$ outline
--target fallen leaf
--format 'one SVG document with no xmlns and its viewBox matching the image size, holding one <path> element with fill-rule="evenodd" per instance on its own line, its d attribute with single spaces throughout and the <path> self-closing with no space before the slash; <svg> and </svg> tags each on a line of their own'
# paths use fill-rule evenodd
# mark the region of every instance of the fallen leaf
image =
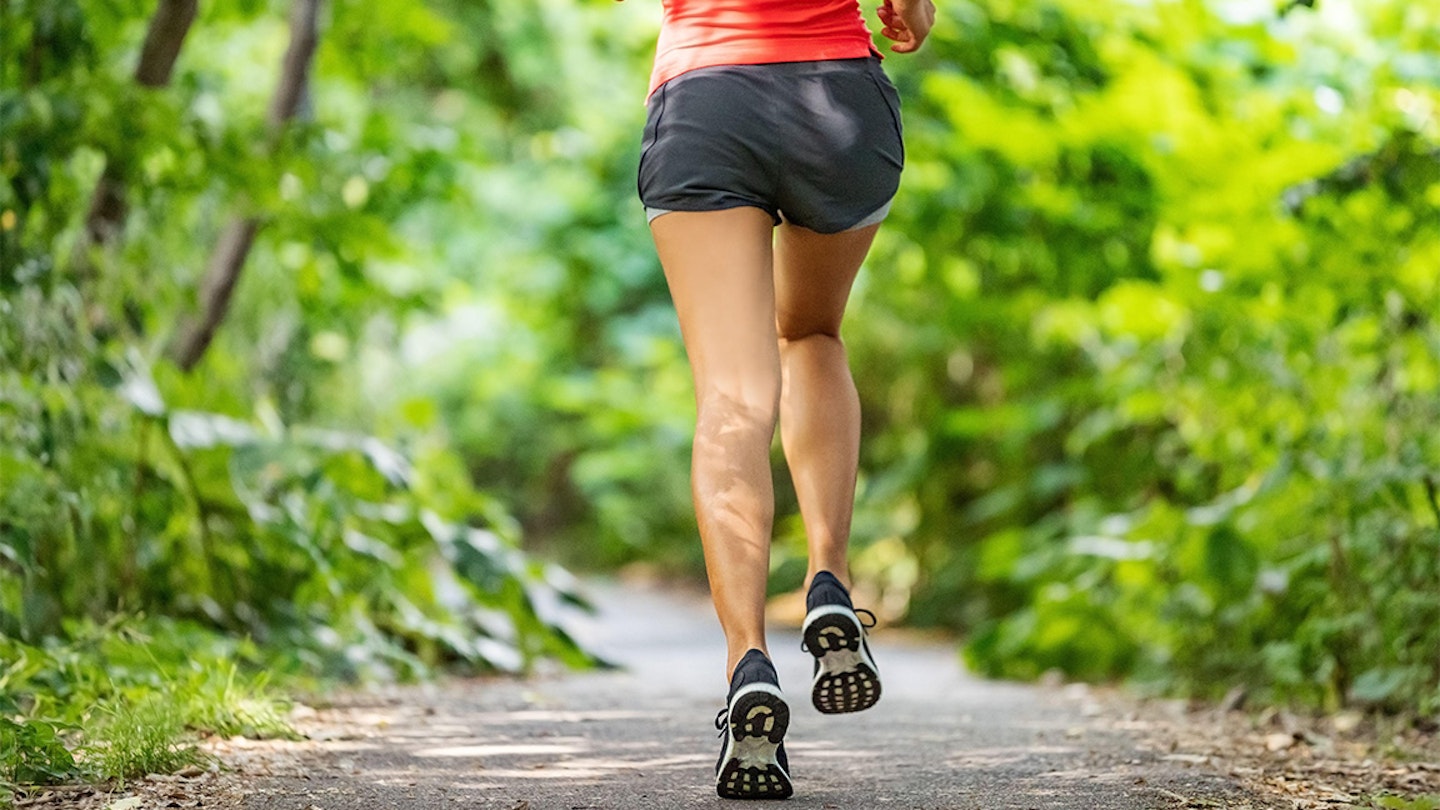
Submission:
<svg viewBox="0 0 1440 810">
<path fill-rule="evenodd" d="M 1358 712 L 1352 711 L 1343 711 L 1331 717 L 1331 723 L 1336 732 L 1342 734 L 1347 734 L 1357 729 L 1361 724 L 1363 720 L 1363 715 Z"/>
<path fill-rule="evenodd" d="M 1265 747 L 1271 752 L 1287 749 L 1295 745 L 1296 739 L 1294 734 L 1286 732 L 1277 732 L 1266 735 L 1265 740 Z"/>
</svg>

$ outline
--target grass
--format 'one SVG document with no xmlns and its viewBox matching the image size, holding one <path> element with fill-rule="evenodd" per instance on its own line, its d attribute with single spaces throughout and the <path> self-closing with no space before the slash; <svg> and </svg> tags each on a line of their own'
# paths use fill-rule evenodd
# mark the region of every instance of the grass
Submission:
<svg viewBox="0 0 1440 810">
<path fill-rule="evenodd" d="M 167 774 L 204 761 L 192 735 L 188 734 L 182 713 L 170 696 L 162 693 L 148 693 L 138 702 L 120 701 L 104 707 L 101 713 L 103 718 L 84 745 L 86 763 L 101 780 L 113 780 L 123 785 L 126 780 L 154 773 Z"/>
<path fill-rule="evenodd" d="M 120 782 L 152 773 L 172 773 L 206 761 L 199 744 L 205 737 L 298 738 L 287 719 L 289 703 L 271 689 L 257 652 L 240 641 L 192 626 L 130 618 L 71 629 L 70 639 L 29 646 L 0 634 L 0 689 L 0 810 L 10 806 L 32 788 L 70 782 Z"/>
<path fill-rule="evenodd" d="M 1371 801 L 1370 806 L 1379 810 L 1440 810 L 1440 794 L 1428 794 L 1419 796 L 1405 797 L 1394 795 L 1379 796 Z"/>
<path fill-rule="evenodd" d="M 256 739 L 298 739 L 298 735 L 286 718 L 289 702 L 272 693 L 268 687 L 268 678 L 263 675 L 247 678 L 241 676 L 238 665 L 231 663 L 228 667 L 205 669 L 188 683 L 182 698 L 185 725 L 192 730 L 223 737 L 241 736 Z"/>
</svg>

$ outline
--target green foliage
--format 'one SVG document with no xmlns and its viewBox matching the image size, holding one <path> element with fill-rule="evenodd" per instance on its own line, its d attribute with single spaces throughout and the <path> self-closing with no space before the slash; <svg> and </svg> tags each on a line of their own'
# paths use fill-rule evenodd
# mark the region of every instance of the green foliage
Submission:
<svg viewBox="0 0 1440 810">
<path fill-rule="evenodd" d="M 27 24 L 5 27 L 0 102 L 6 183 L 0 184 L 0 311 L 0 564 L 15 576 L 0 582 L 0 631 L 33 642 L 59 633 L 67 617 L 102 617 L 116 609 L 190 618 L 239 634 L 331 675 L 411 676 L 445 661 L 516 671 L 543 654 L 582 664 L 587 659 L 554 623 L 556 604 L 579 602 L 559 570 L 532 562 L 518 550 L 519 530 L 500 501 L 475 488 L 440 434 L 397 422 L 390 440 L 353 428 L 390 419 L 355 396 L 369 367 L 353 351 L 365 330 L 384 332 L 420 302 L 399 266 L 413 259 L 382 222 L 400 220 L 452 182 L 447 135 L 422 123 L 413 94 L 392 111 L 366 98 L 368 77 L 345 60 L 376 57 L 391 36 L 459 38 L 450 21 L 417 9 L 355 50 L 323 53 L 314 93 L 326 101 L 318 116 L 294 128 L 272 159 L 260 160 L 262 88 L 284 42 L 284 15 L 259 3 L 208 12 L 195 24 L 173 89 L 141 92 L 123 78 L 149 8 L 53 0 L 32 0 L 19 9 Z M 268 227 L 246 282 L 256 294 L 242 300 L 212 361 L 191 379 L 156 358 L 187 306 L 196 278 L 184 269 L 202 264 L 228 208 L 258 216 Z M 129 219 L 116 248 L 99 249 L 76 243 L 87 196 L 105 164 L 128 180 Z M 340 22 L 335 40 L 361 35 Z"/>
<path fill-rule="evenodd" d="M 76 398 L 60 418 L 86 418 L 81 397 L 92 396 L 109 430 L 83 425 L 47 432 L 45 393 L 9 402 L 38 431 L 21 431 L 8 448 L 16 462 L 34 470 L 2 495 L 8 531 L 3 546 L 20 569 L 19 589 L 8 591 L 7 621 L 28 639 L 58 631 L 58 617 L 99 613 L 112 604 L 204 620 L 294 651 L 330 674 L 414 674 L 449 659 L 515 670 L 536 654 L 554 654 L 580 663 L 584 656 L 558 631 L 549 631 L 536 600 L 557 601 L 571 594 L 558 573 L 524 559 L 514 545 L 513 527 L 499 506 L 446 472 L 444 450 L 431 450 L 423 468 L 371 436 L 285 426 L 271 413 L 252 423 L 217 414 L 168 408 L 156 384 L 140 371 L 112 372 L 110 389 L 71 384 L 50 389 L 57 397 Z M 66 503 L 65 476 L 45 473 L 44 455 L 53 469 L 95 477 L 70 511 L 34 508 L 38 505 Z M 484 515 L 490 531 L 459 523 L 446 515 L 473 521 Z M 176 377 L 170 383 L 182 390 L 188 381 Z"/>
<path fill-rule="evenodd" d="M 903 189 L 858 286 L 846 333 L 867 417 L 853 569 L 891 617 L 963 630 L 971 665 L 990 674 L 1030 678 L 1052 668 L 1092 680 L 1134 676 L 1180 691 L 1212 695 L 1243 683 L 1261 700 L 1440 711 L 1439 514 L 1433 492 L 1440 452 L 1431 439 L 1440 348 L 1437 222 L 1437 61 L 1433 11 L 1381 0 L 1286 13 L 1194 2 L 1107 7 L 1039 1 L 946 4 L 934 38 L 918 57 L 886 62 L 905 96 L 908 164 Z M 507 344 L 469 364 L 442 356 L 420 378 L 467 456 L 508 494 L 531 532 L 609 564 L 637 558 L 698 566 L 687 510 L 686 385 L 672 376 L 680 355 L 653 263 L 646 283 L 626 287 L 640 218 L 632 203 L 596 217 L 587 201 L 621 199 L 632 178 L 605 169 L 572 184 L 553 183 L 554 163 L 520 154 L 516 166 L 572 208 L 559 237 L 500 206 L 498 244 L 511 244 L 461 317 L 481 312 Z M 804 534 L 779 460 L 778 576 L 794 582 Z M 505 408 L 475 414 L 465 403 L 476 394 Z M 608 261 L 599 275 L 573 245 Z M 571 106 L 568 120 L 579 121 L 599 102 Z M 541 275 L 557 255 L 573 265 Z M 586 86 L 565 72 L 556 87 Z"/>
<path fill-rule="evenodd" d="M 7 783 L 79 776 L 121 779 L 190 762 L 196 734 L 289 736 L 283 703 L 267 690 L 265 672 L 292 686 L 299 677 L 419 677 L 439 665 L 519 671 L 541 656 L 580 666 L 590 660 L 557 625 L 560 607 L 581 605 L 567 574 L 520 551 L 521 528 L 493 492 L 479 488 L 442 429 L 389 392 L 408 370 L 386 361 L 406 320 L 437 309 L 445 278 L 413 270 L 451 261 L 446 237 L 474 216 L 466 186 L 514 147 L 508 137 L 487 134 L 511 116 L 528 121 L 537 72 L 514 70 L 510 112 L 445 87 L 474 67 L 495 62 L 489 28 L 511 24 L 484 8 L 336 7 L 315 72 L 314 105 L 272 149 L 263 116 L 286 35 L 284 4 L 248 3 L 201 9 L 170 88 L 141 90 L 129 79 L 152 6 L 69 0 L 24 0 L 0 5 L 0 611 L 0 713 L 7 717 Z M 228 216 L 253 215 L 265 225 L 235 308 L 206 364 L 187 378 L 162 359 L 163 348 L 191 307 L 199 274 Z M 82 238 L 90 195 L 103 172 L 121 179 L 127 214 L 109 245 Z"/>
<path fill-rule="evenodd" d="M 52 723 L 43 721 L 13 720 L 8 717 L 0 717 L 0 792 L 8 791 L 19 785 L 40 785 L 53 784 L 71 779 L 78 774 L 76 763 L 62 737 L 63 729 Z"/>
<path fill-rule="evenodd" d="M 656 13 L 653 2 L 335 3 L 322 36 L 307 115 L 269 154 L 263 112 L 285 36 L 281 3 L 207 6 L 187 44 L 172 88 L 139 91 L 127 79 L 149 9 L 81 0 L 26 0 L 0 10 L 0 403 L 0 632 L 42 649 L 48 636 L 76 642 L 74 619 L 140 611 L 252 638 L 281 669 L 352 675 L 413 675 L 442 662 L 517 669 L 541 654 L 584 660 L 555 622 L 556 606 L 576 599 L 562 571 L 532 562 L 524 548 L 588 566 L 646 560 L 693 573 L 701 566 L 687 487 L 691 394 L 673 315 L 632 187 Z M 1290 5 L 1176 2 L 1096 6 L 1071 0 L 945 2 L 939 27 L 921 54 L 885 62 L 904 95 L 908 163 L 902 191 L 858 284 L 846 335 L 866 415 L 853 570 L 887 618 L 964 631 L 972 667 L 1002 676 L 1137 677 L 1197 695 L 1244 684 L 1261 700 L 1440 712 L 1440 449 L 1436 439 L 1440 294 L 1440 21 L 1426 4 L 1376 0 Z M 160 359 L 228 215 L 253 214 L 264 224 L 231 314 L 204 364 L 188 379 Z M 131 214 L 112 246 L 80 239 L 91 190 L 106 165 L 125 177 Z M 778 457 L 777 579 L 796 581 L 804 534 Z M 187 725 L 265 724 L 243 712 Z M 219 666 L 195 689 L 227 691 Z"/>
<path fill-rule="evenodd" d="M 1311 14 L 1231 20 L 1201 2 L 1097 10 L 1057 3 L 963 5 L 953 9 L 922 69 L 900 78 L 911 100 L 908 183 L 871 265 L 887 279 L 864 290 L 852 332 L 872 436 L 857 526 L 903 540 L 917 575 L 894 586 L 911 595 L 910 618 L 968 629 L 967 661 L 985 673 L 1030 678 L 1050 668 L 1092 680 L 1134 675 L 1189 692 L 1217 695 L 1239 682 L 1272 700 L 1440 711 L 1436 590 L 1440 583 L 1434 383 L 1440 376 L 1440 292 L 1433 269 L 1440 254 L 1440 160 L 1433 14 L 1403 4 L 1359 3 L 1363 31 Z M 1362 47 L 1380 48 L 1390 56 L 1367 63 Z"/>
</svg>

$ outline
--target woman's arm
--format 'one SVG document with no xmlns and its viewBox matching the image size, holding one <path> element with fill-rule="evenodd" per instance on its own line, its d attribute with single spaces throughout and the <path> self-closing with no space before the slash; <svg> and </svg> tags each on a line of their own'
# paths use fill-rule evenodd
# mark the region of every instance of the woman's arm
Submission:
<svg viewBox="0 0 1440 810">
<path fill-rule="evenodd" d="M 934 23 L 936 11 L 932 0 L 885 0 L 877 14 L 884 26 L 881 34 L 897 43 L 890 49 L 897 53 L 910 53 L 919 49 L 928 35 Z"/>
</svg>

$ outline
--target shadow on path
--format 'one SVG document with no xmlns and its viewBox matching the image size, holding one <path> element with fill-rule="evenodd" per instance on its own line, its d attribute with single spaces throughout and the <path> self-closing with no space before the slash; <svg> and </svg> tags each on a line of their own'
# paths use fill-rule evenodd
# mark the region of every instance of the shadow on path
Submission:
<svg viewBox="0 0 1440 810">
<path fill-rule="evenodd" d="M 482 807 L 508 810 L 736 807 L 714 795 L 713 774 L 719 743 L 711 723 L 725 696 L 724 643 L 706 597 L 607 583 L 591 586 L 601 614 L 577 623 L 576 635 L 625 669 L 579 674 L 558 673 L 522 681 L 481 679 L 353 696 L 302 721 L 309 742 L 242 744 L 221 754 L 238 768 L 246 810 L 363 810 Z M 978 680 L 963 672 L 952 647 L 887 637 L 883 628 L 871 638 L 886 690 L 877 707 L 856 715 L 823 716 L 808 704 L 810 657 L 801 652 L 798 631 L 775 629 L 769 642 L 794 713 L 788 740 L 796 793 L 785 807 L 844 810 L 873 808 L 1145 810 L 1188 807 L 1229 808 L 1264 807 L 1222 775 L 1162 755 L 1120 729 L 1080 692 Z"/>
</svg>

